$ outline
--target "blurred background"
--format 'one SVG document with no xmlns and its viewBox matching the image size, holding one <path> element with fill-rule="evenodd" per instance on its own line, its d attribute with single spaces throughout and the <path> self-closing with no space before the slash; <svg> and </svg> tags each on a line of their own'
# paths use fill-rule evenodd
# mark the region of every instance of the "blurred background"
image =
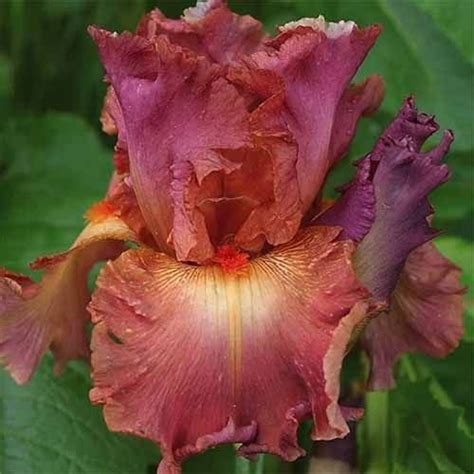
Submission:
<svg viewBox="0 0 474 474">
<path fill-rule="evenodd" d="M 445 232 L 437 239 L 438 247 L 464 270 L 463 282 L 468 285 L 465 339 L 457 351 L 441 362 L 418 356 L 407 356 L 401 361 L 398 389 L 367 396 L 367 415 L 357 431 L 357 465 L 360 470 L 371 474 L 400 473 L 460 473 L 473 471 L 473 367 L 474 315 L 472 310 L 474 281 L 473 226 L 474 207 L 473 124 L 474 101 L 473 94 L 473 3 L 469 0 L 313 0 L 229 1 L 233 10 L 259 18 L 270 33 L 278 23 L 323 14 L 328 20 L 351 19 L 362 25 L 381 23 L 385 30 L 356 79 L 375 72 L 384 75 L 387 95 L 379 113 L 361 123 L 349 156 L 331 177 L 330 186 L 345 183 L 352 174 L 350 162 L 367 152 L 406 96 L 413 93 L 421 110 L 435 114 L 442 128 L 452 128 L 457 138 L 448 159 L 453 179 L 436 192 L 432 199 L 436 211 L 435 226 Z M 178 17 L 191 1 L 107 0 L 0 0 L 0 264 L 27 273 L 26 263 L 37 256 L 55 252 L 68 247 L 83 224 L 81 216 L 90 204 L 102 197 L 110 171 L 113 141 L 100 131 L 99 115 L 105 90 L 102 67 L 85 27 L 93 23 L 114 31 L 132 30 L 143 13 L 157 6 L 170 17 Z M 87 369 L 82 363 L 73 364 L 60 379 L 52 379 L 49 358 L 27 388 L 18 389 L 4 374 L 0 374 L 0 474 L 51 474 L 62 473 L 106 474 L 154 472 L 158 450 L 146 443 L 106 432 L 99 409 L 90 406 L 87 400 L 89 381 Z M 233 459 L 228 448 L 220 448 L 188 463 L 184 473 L 225 474 L 326 472 L 315 468 L 308 457 L 290 466 L 265 457 L 255 464 Z M 358 360 L 349 359 L 344 373 L 349 385 Z M 316 447 L 306 444 L 311 453 Z"/>
</svg>

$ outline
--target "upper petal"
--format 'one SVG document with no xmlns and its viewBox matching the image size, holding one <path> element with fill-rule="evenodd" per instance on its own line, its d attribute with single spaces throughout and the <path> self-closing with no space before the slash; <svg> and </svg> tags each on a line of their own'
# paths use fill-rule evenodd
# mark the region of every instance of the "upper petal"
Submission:
<svg viewBox="0 0 474 474">
<path fill-rule="evenodd" d="M 355 242 L 359 242 L 367 235 L 373 224 L 376 216 L 375 211 L 375 192 L 373 182 L 373 169 L 371 160 L 367 158 L 357 162 L 357 171 L 353 180 L 339 189 L 341 195 L 338 200 L 323 210 L 321 214 L 316 215 L 313 221 L 321 225 L 341 226 L 343 229 L 340 237 L 352 239 Z"/>
<path fill-rule="evenodd" d="M 220 70 L 213 67 L 202 57 L 190 56 L 174 48 L 163 39 L 152 43 L 140 37 L 125 35 L 115 36 L 102 30 L 90 29 L 97 43 L 104 63 L 120 102 L 124 116 L 132 182 L 145 220 L 160 248 L 172 254 L 174 249 L 179 260 L 203 261 L 212 257 L 213 248 L 205 227 L 204 217 L 196 204 L 193 193 L 188 192 L 189 185 L 195 180 L 199 183 L 208 175 L 215 171 L 230 172 L 239 167 L 223 157 L 219 149 L 237 149 L 249 143 L 249 135 L 245 103 L 234 87 L 221 77 Z"/>
<path fill-rule="evenodd" d="M 298 144 L 298 158 L 297 169 L 300 194 L 304 209 L 308 210 L 320 189 L 329 168 L 347 149 L 359 116 L 377 108 L 383 96 L 383 85 L 378 77 L 374 77 L 356 88 L 347 90 L 351 80 L 381 31 L 380 27 L 376 26 L 360 29 L 352 22 L 341 23 L 337 26 L 327 22 L 322 17 L 313 20 L 309 19 L 291 24 L 281 28 L 281 34 L 270 43 L 268 49 L 252 55 L 252 59 L 260 68 L 273 70 L 283 77 L 286 88 L 284 119 Z"/>
<path fill-rule="evenodd" d="M 384 83 L 382 77 L 378 75 L 372 75 L 363 81 L 357 84 L 351 85 L 346 88 L 336 108 L 334 123 L 331 134 L 331 139 L 328 160 L 331 166 L 338 162 L 347 152 L 354 136 L 357 124 L 361 117 L 371 115 L 378 109 L 382 102 L 384 95 Z"/>
<path fill-rule="evenodd" d="M 161 35 L 167 36 L 171 42 L 194 52 L 205 56 L 210 60 L 221 63 L 231 63 L 243 55 L 250 54 L 260 48 L 265 37 L 260 22 L 248 15 L 241 16 L 230 11 L 224 0 L 209 0 L 207 1 L 198 1 L 195 7 L 191 7 L 185 10 L 181 19 L 177 20 L 166 18 L 157 8 L 142 19 L 136 33 L 152 40 Z"/>
<path fill-rule="evenodd" d="M 179 463 L 189 455 L 223 442 L 243 443 L 242 453 L 270 452 L 292 460 L 303 453 L 297 444 L 296 435 L 299 420 L 312 415 L 316 424 L 312 435 L 319 440 L 345 436 L 348 429 L 338 402 L 339 386 L 338 377 L 343 357 L 353 330 L 366 319 L 369 305 L 365 300 L 367 293 L 357 283 L 350 263 L 352 244 L 336 240 L 339 232 L 336 228 L 315 227 L 307 229 L 293 242 L 249 262 L 245 270 L 228 274 L 218 265 L 196 267 L 179 263 L 165 255 L 146 249 L 128 251 L 102 271 L 90 308 L 96 325 L 93 332 L 92 355 L 94 388 L 91 392 L 91 400 L 104 405 L 105 418 L 110 429 L 150 438 L 161 445 L 164 458 L 159 472 L 179 472 Z"/>
<path fill-rule="evenodd" d="M 435 357 L 444 357 L 458 345 L 463 333 L 463 306 L 462 297 L 464 290 L 460 282 L 461 270 L 440 254 L 432 243 L 427 243 L 413 251 L 408 258 L 391 298 L 390 312 L 382 314 L 370 322 L 364 334 L 363 342 L 371 359 L 371 374 L 369 383 L 372 389 L 382 389 L 391 388 L 394 384 L 392 369 L 399 356 L 407 352 L 420 352 Z"/>
<path fill-rule="evenodd" d="M 112 216 L 86 227 L 73 245 L 67 252 L 49 257 L 41 257 L 32 264 L 32 268 L 45 270 L 39 285 L 25 276 L 12 273 L 5 270 L 0 270 L 0 360 L 18 383 L 27 383 L 44 354 L 51 349 L 55 357 L 55 371 L 60 372 L 68 360 L 87 356 L 89 351 L 85 328 L 89 318 L 86 308 L 89 298 L 87 287 L 87 276 L 90 269 L 97 261 L 117 257 L 123 249 L 122 240 L 135 240 L 133 232 L 118 219 Z"/>
<path fill-rule="evenodd" d="M 159 248 L 179 259 L 201 263 L 211 260 L 216 246 L 231 240 L 246 251 L 259 252 L 265 244 L 278 245 L 294 238 L 304 214 L 310 207 L 330 166 L 346 152 L 359 118 L 377 108 L 383 96 L 383 82 L 375 75 L 356 86 L 348 87 L 351 79 L 379 32 L 378 26 L 362 30 L 352 23 L 335 26 L 320 20 L 291 27 L 287 25 L 274 41 L 263 43 L 260 28 L 254 20 L 233 14 L 219 1 L 209 1 L 187 11 L 182 20 L 169 20 L 156 10 L 144 18 L 135 35 L 116 35 L 92 27 L 90 31 L 97 44 L 113 90 L 108 93 L 104 121 L 107 130 L 112 129 L 109 118 L 113 119 L 119 134 L 115 157 L 116 166 L 120 173 L 130 170 L 131 182 L 145 221 Z"/>
</svg>

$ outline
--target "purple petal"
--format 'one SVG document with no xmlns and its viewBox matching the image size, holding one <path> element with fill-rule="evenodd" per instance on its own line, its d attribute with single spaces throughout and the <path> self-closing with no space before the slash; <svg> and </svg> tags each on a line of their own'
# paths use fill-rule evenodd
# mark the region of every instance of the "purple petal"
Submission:
<svg viewBox="0 0 474 474">
<path fill-rule="evenodd" d="M 439 163 L 448 150 L 453 138 L 452 132 L 446 131 L 439 145 L 427 153 L 421 153 L 420 148 L 428 137 L 439 129 L 432 117 L 417 112 L 412 98 L 408 98 L 394 121 L 388 126 L 370 154 L 358 162 L 358 171 L 352 183 L 344 188 L 342 197 L 330 208 L 314 221 L 319 224 L 339 225 L 344 229 L 343 236 L 360 242 L 355 260 L 360 279 L 376 297 L 388 299 L 395 286 L 408 254 L 416 248 L 433 238 L 437 233 L 429 226 L 428 217 L 433 213 L 427 198 L 429 193 L 449 178 L 449 171 L 446 165 Z"/>
</svg>

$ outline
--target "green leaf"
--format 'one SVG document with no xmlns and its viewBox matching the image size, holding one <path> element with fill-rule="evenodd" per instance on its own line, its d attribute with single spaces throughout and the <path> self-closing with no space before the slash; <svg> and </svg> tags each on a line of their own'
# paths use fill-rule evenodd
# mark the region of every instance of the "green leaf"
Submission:
<svg viewBox="0 0 474 474">
<path fill-rule="evenodd" d="M 366 415 L 360 426 L 359 435 L 361 458 L 364 464 L 363 469 L 367 474 L 394 473 L 410 473 L 451 474 L 471 472 L 474 467 L 472 452 L 474 437 L 464 418 L 464 410 L 454 404 L 444 389 L 430 374 L 430 369 L 421 361 L 406 355 L 401 362 L 401 375 L 394 390 L 381 392 L 369 393 L 367 399 Z"/>
<path fill-rule="evenodd" d="M 99 407 L 92 407 L 88 400 L 88 392 L 90 385 L 87 367 L 82 363 L 72 363 L 64 375 L 58 378 L 52 376 L 52 362 L 49 356 L 47 361 L 29 384 L 22 387 L 18 386 L 4 373 L 0 374 L 0 471 L 4 474 L 36 474 L 40 473 L 57 474 L 71 473 L 78 474 L 98 473 L 103 474 L 146 474 L 149 466 L 153 466 L 158 458 L 158 450 L 149 443 L 136 439 L 108 432 Z"/>
<path fill-rule="evenodd" d="M 444 220 L 459 220 L 474 210 L 474 202 L 472 192 L 472 184 L 474 180 L 474 165 L 473 156 L 470 151 L 469 153 L 452 153 L 447 156 L 446 163 L 452 171 L 451 176 L 449 181 L 441 187 L 433 194 L 432 201 L 437 213 L 441 214 Z"/>
<path fill-rule="evenodd" d="M 418 355 L 417 360 L 421 361 L 424 365 L 446 391 L 448 391 L 453 403 L 464 408 L 466 415 L 466 419 L 471 426 L 474 426 L 474 398 L 472 392 L 472 365 L 474 358 L 474 343 L 462 341 L 460 345 L 454 352 L 444 359 L 434 359 L 427 356 Z M 466 377 L 470 378 L 470 383 L 466 383 Z"/>
<path fill-rule="evenodd" d="M 429 0 L 409 0 L 412 4 L 422 11 L 428 14 L 436 25 L 443 33 L 446 37 L 450 39 L 466 60 L 474 65 L 474 50 L 472 47 L 472 24 L 473 6 L 471 0 L 460 0 L 449 3 L 449 8 L 446 2 Z"/>
<path fill-rule="evenodd" d="M 1 240 L 0 259 L 3 266 L 20 271 L 26 270 L 26 264 L 40 254 L 44 255 L 67 249 L 84 225 L 82 215 L 92 203 L 102 198 L 106 190 L 111 171 L 111 153 L 104 149 L 91 129 L 80 119 L 64 114 L 50 114 L 40 119 L 26 118 L 9 121 L 0 137 L 0 162 L 2 170 L 0 177 Z"/>
<path fill-rule="evenodd" d="M 0 53 L 0 117 L 3 118 L 6 113 L 7 108 L 11 99 L 12 93 L 11 63 L 6 56 Z"/>
</svg>

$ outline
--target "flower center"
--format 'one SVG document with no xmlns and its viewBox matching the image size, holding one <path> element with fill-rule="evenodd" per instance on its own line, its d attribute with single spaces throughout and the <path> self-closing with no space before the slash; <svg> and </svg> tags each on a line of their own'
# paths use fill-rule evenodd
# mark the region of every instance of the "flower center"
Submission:
<svg viewBox="0 0 474 474">
<path fill-rule="evenodd" d="M 246 253 L 241 251 L 234 246 L 229 244 L 224 244 L 226 245 L 219 246 L 213 258 L 213 262 L 221 266 L 224 272 L 229 273 L 242 273 L 246 268 L 248 264 L 249 255 Z"/>
</svg>

